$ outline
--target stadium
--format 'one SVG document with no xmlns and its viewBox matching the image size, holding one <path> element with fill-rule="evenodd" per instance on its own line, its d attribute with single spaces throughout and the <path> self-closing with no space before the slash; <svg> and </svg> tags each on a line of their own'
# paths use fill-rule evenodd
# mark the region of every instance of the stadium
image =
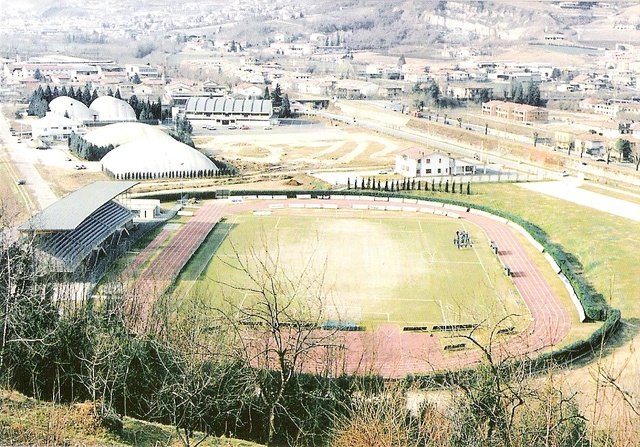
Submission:
<svg viewBox="0 0 640 447">
<path fill-rule="evenodd" d="M 336 330 L 340 344 L 332 375 L 378 373 L 389 378 L 472 366 L 481 361 L 481 352 L 463 337 L 471 331 L 482 340 L 494 337 L 496 356 L 510 358 L 541 352 L 564 342 L 573 321 L 585 319 L 579 303 L 550 278 L 560 271 L 544 258 L 531 237 L 512 223 L 480 211 L 436 202 L 388 197 L 347 196 L 257 195 L 207 201 L 190 211 L 170 231 L 159 230 L 149 245 L 128 261 L 124 276 L 130 279 L 130 298 L 137 297 L 138 329 L 142 328 L 163 296 L 178 309 L 191 300 L 207 298 L 210 308 L 221 308 L 230 303 L 238 309 L 249 309 L 258 302 L 245 275 L 234 261 L 249 252 L 277 253 L 279 268 L 296 278 L 302 266 L 321 274 L 327 291 L 321 330 Z M 467 231 L 474 246 L 463 249 L 453 244 L 456 231 Z M 308 372 L 319 372 L 319 366 L 310 361 L 305 368 Z M 245 321 L 252 328 L 257 323 Z"/>
<path fill-rule="evenodd" d="M 471 332 L 482 341 L 494 336 L 496 356 L 510 358 L 540 352 L 564 342 L 573 321 L 584 320 L 582 308 L 569 288 L 559 291 L 551 277 L 561 271 L 552 259 L 544 259 L 541 248 L 519 225 L 473 208 L 411 198 L 304 194 L 234 196 L 193 205 L 165 224 L 178 211 L 159 216 L 159 200 L 131 199 L 129 191 L 137 182 L 103 181 L 86 186 L 44 209 L 19 228 L 34 239 L 39 253 L 59 275 L 96 284 L 116 258 L 125 254 L 121 275 L 128 287 L 125 297 L 135 330 L 149 330 L 155 305 L 167 296 L 177 309 L 192 300 L 206 298 L 211 309 L 231 305 L 241 310 L 260 304 L 248 270 L 243 271 L 240 259 L 247 259 L 250 266 L 257 264 L 246 253 L 273 256 L 278 270 L 296 278 L 304 270 L 322 278 L 323 294 L 321 331 L 336 331 L 339 347 L 332 375 L 377 373 L 389 378 L 472 366 L 481 361 L 481 352 L 466 338 Z M 146 244 L 127 254 L 137 239 L 150 231 Z M 305 370 L 317 373 L 318 366 L 309 361 Z M 156 210 L 149 215 L 141 210 L 150 205 Z"/>
</svg>

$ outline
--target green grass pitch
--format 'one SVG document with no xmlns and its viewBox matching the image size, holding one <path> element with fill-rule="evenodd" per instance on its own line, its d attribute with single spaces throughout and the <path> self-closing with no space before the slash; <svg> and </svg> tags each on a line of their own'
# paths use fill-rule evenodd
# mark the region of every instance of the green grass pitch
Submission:
<svg viewBox="0 0 640 447">
<path fill-rule="evenodd" d="M 249 305 L 253 300 L 250 294 L 225 286 L 221 282 L 242 286 L 248 283 L 247 276 L 235 269 L 234 253 L 245 254 L 252 248 L 260 251 L 265 248 L 278 255 L 278 264 L 288 274 L 295 276 L 309 260 L 316 275 L 324 274 L 325 303 L 327 314 L 368 326 L 391 323 L 401 326 L 490 322 L 512 313 L 528 318 L 528 311 L 509 278 L 504 275 L 497 257 L 490 251 L 486 237 L 480 228 L 468 222 L 431 215 L 349 210 L 301 210 L 279 209 L 266 216 L 259 216 L 249 213 L 234 216 L 215 229 L 181 275 L 175 292 L 208 298 L 212 306 L 221 305 L 222 296 Z M 458 249 L 452 244 L 456 230 L 468 230 L 475 245 L 472 249 Z"/>
</svg>

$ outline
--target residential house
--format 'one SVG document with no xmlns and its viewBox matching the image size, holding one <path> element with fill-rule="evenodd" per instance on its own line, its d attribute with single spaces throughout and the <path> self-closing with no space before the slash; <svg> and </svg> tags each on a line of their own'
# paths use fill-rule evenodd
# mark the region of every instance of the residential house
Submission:
<svg viewBox="0 0 640 447">
<path fill-rule="evenodd" d="M 242 83 L 237 85 L 232 89 L 233 93 L 242 96 L 246 98 L 261 98 L 264 93 L 264 87 L 252 84 L 246 83 Z"/>
<path fill-rule="evenodd" d="M 607 139 L 600 135 L 588 132 L 579 135 L 575 138 L 574 147 L 577 151 L 584 152 L 590 155 L 597 157 L 604 156 L 606 153 L 606 145 L 608 141 Z"/>
<path fill-rule="evenodd" d="M 139 78 L 161 78 L 161 71 L 159 67 L 149 65 L 127 64 L 125 66 L 125 72 L 129 78 L 133 78 L 137 74 Z"/>
<path fill-rule="evenodd" d="M 548 112 L 545 108 L 532 106 L 524 104 L 520 104 L 494 100 L 483 103 L 482 108 L 483 115 L 493 116 L 499 118 L 523 123 L 544 122 L 548 120 Z"/>
<path fill-rule="evenodd" d="M 467 84 L 449 84 L 445 93 L 458 99 L 473 100 L 482 96 L 485 91 L 489 98 L 493 97 L 493 91 L 494 89 L 492 85 L 488 83 L 471 83 Z"/>
<path fill-rule="evenodd" d="M 470 174 L 475 174 L 477 165 L 462 159 L 457 159 L 441 153 L 433 152 L 417 147 L 412 147 L 396 155 L 394 172 L 407 177 L 446 176 L 450 176 Z"/>
<path fill-rule="evenodd" d="M 379 88 L 378 85 L 370 82 L 350 79 L 338 80 L 335 85 L 335 95 L 340 98 L 353 99 L 359 99 L 377 96 Z"/>
</svg>

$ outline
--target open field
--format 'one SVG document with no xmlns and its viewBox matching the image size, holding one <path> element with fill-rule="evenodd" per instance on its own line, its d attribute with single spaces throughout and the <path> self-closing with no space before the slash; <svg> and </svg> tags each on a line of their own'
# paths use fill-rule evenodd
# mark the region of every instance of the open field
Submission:
<svg viewBox="0 0 640 447">
<path fill-rule="evenodd" d="M 407 147 L 407 143 L 396 139 L 358 130 L 319 124 L 307 126 L 301 129 L 276 127 L 272 132 L 252 131 L 193 137 L 197 147 L 217 157 L 221 157 L 232 162 L 245 164 L 249 166 L 264 168 L 264 165 L 287 165 L 301 169 L 312 169 L 364 166 L 388 167 L 394 164 L 394 155 Z"/>
<path fill-rule="evenodd" d="M 220 296 L 250 302 L 251 296 L 218 283 L 222 281 L 241 287 L 247 286 L 248 277 L 236 269 L 235 253 L 245 254 L 251 249 L 276 253 L 283 270 L 295 278 L 304 266 L 310 259 L 314 271 L 324 276 L 330 318 L 339 318 L 367 325 L 390 323 L 398 325 L 456 324 L 477 322 L 491 316 L 499 318 L 508 313 L 529 314 L 511 281 L 502 273 L 500 263 L 490 250 L 481 229 L 470 223 L 430 216 L 403 217 L 345 210 L 312 213 L 281 210 L 272 216 L 236 215 L 229 225 L 214 229 L 214 240 L 219 241 L 229 233 L 193 290 L 196 295 Z M 456 232 L 467 229 L 476 243 L 473 249 L 456 249 L 451 242 Z M 182 278 L 193 280 L 193 272 L 185 272 Z"/>
</svg>

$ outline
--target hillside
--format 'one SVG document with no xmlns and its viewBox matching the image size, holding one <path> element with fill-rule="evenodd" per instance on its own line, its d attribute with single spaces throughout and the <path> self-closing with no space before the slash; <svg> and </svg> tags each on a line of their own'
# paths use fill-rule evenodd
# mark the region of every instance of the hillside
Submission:
<svg viewBox="0 0 640 447">
<path fill-rule="evenodd" d="M 143 446 L 179 446 L 183 444 L 178 437 L 174 428 L 166 425 L 146 422 L 126 417 L 121 421 L 117 418 L 101 417 L 97 416 L 91 403 L 80 403 L 69 405 L 60 405 L 34 400 L 14 391 L 0 390 L 0 445 L 28 444 L 33 445 L 82 445 Z M 259 445 L 246 441 L 213 437 L 206 439 L 200 446 L 257 447 Z M 198 440 L 201 436 L 196 435 L 193 439 Z"/>
</svg>

